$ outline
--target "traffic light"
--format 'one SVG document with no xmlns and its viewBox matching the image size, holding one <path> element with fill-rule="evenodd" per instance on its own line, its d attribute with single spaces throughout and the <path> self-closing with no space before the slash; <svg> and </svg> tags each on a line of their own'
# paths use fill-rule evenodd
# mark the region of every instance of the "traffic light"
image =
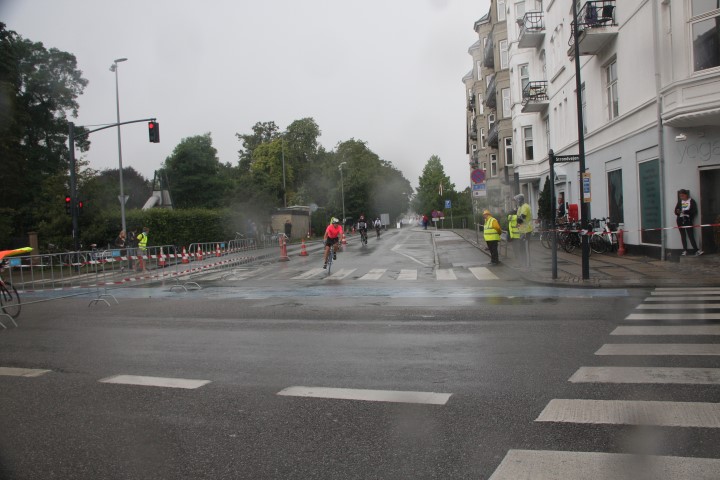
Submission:
<svg viewBox="0 0 720 480">
<path fill-rule="evenodd" d="M 84 203 L 82 200 L 78 200 L 77 206 L 78 208 L 78 213 L 79 215 L 82 214 L 84 205 Z"/>
<path fill-rule="evenodd" d="M 65 199 L 65 209 L 67 214 L 71 214 L 71 204 L 72 200 L 70 196 L 66 196 Z"/>
<path fill-rule="evenodd" d="M 159 123 L 154 121 L 148 122 L 149 141 L 152 143 L 159 143 Z"/>
</svg>

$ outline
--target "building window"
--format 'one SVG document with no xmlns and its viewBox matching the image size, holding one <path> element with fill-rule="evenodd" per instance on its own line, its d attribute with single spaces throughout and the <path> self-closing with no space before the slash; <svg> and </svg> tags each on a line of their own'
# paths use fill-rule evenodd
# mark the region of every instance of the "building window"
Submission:
<svg viewBox="0 0 720 480">
<path fill-rule="evenodd" d="M 511 111 L 511 107 L 510 88 L 505 88 L 501 90 L 502 98 L 502 110 L 503 118 L 510 118 L 512 114 Z"/>
<path fill-rule="evenodd" d="M 584 81 L 581 85 L 581 103 L 582 115 L 583 129 L 583 133 L 587 133 L 587 120 L 586 111 L 587 113 L 586 94 L 585 84 Z"/>
<path fill-rule="evenodd" d="M 525 88 L 530 81 L 529 76 L 529 66 L 530 65 L 526 64 L 519 65 L 520 87 L 521 92 L 524 92 Z"/>
<path fill-rule="evenodd" d="M 500 40 L 499 43 L 501 69 L 507 69 L 509 61 L 508 50 L 508 40 Z"/>
<path fill-rule="evenodd" d="M 523 127 L 522 131 L 523 133 L 523 144 L 524 148 L 525 160 L 528 161 L 534 160 L 533 138 L 533 134 L 532 127 L 528 126 L 529 127 Z"/>
<path fill-rule="evenodd" d="M 605 72 L 607 104 L 609 115 L 609 120 L 616 118 L 619 114 L 617 76 L 617 63 L 615 59 L 605 67 Z"/>
<path fill-rule="evenodd" d="M 490 154 L 490 176 L 492 177 L 496 177 L 497 175 L 497 154 L 492 153 L 494 154 Z"/>
<path fill-rule="evenodd" d="M 513 156 L 512 137 L 506 137 L 505 139 L 504 137 L 505 153 L 505 165 L 508 166 L 512 166 L 513 164 Z"/>
<path fill-rule="evenodd" d="M 497 17 L 498 21 L 505 21 L 506 17 L 506 4 L 505 0 L 497 0 Z"/>
<path fill-rule="evenodd" d="M 515 4 L 515 18 L 519 20 L 522 20 L 525 14 L 525 3 L 526 2 L 522 1 Z"/>
<path fill-rule="evenodd" d="M 485 129 L 480 127 L 479 132 L 479 144 L 481 149 L 483 149 L 487 147 L 486 142 Z"/>
<path fill-rule="evenodd" d="M 488 130 L 489 132 L 492 128 L 495 122 L 495 116 L 494 114 L 490 114 L 487 116 L 488 124 Z"/>
<path fill-rule="evenodd" d="M 482 80 L 482 63 L 481 61 L 477 61 L 476 70 L 477 68 L 477 81 Z"/>
<path fill-rule="evenodd" d="M 483 95 L 478 93 L 478 97 L 476 105 L 478 105 L 477 109 L 477 113 L 481 115 L 484 114 L 484 102 Z"/>
<path fill-rule="evenodd" d="M 694 71 L 698 71 L 720 66 L 720 5 L 717 0 L 692 0 L 692 17 L 690 21 L 692 30 L 693 65 Z"/>
<path fill-rule="evenodd" d="M 623 194 L 622 169 L 607 172 L 608 198 L 608 209 L 610 221 L 616 223 L 624 223 Z"/>
<path fill-rule="evenodd" d="M 662 190 L 659 182 L 660 177 L 659 160 L 655 159 L 638 164 L 639 197 L 640 201 L 641 243 L 654 244 L 659 245 L 661 242 L 661 231 L 663 214 L 662 205 L 660 194 Z"/>
<path fill-rule="evenodd" d="M 481 169 L 485 171 L 486 173 L 487 171 L 487 162 L 482 162 L 481 165 Z"/>
</svg>

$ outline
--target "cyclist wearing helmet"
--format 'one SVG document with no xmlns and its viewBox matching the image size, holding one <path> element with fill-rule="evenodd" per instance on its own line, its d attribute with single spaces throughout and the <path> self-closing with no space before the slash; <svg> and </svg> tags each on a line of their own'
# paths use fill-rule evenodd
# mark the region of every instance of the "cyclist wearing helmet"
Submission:
<svg viewBox="0 0 720 480">
<path fill-rule="evenodd" d="M 326 229 L 323 240 L 325 244 L 324 260 L 324 264 L 323 268 L 327 268 L 327 261 L 330 250 L 333 246 L 333 260 L 336 260 L 336 254 L 338 250 L 340 237 L 343 231 L 339 218 L 332 217 L 330 225 Z"/>
<path fill-rule="evenodd" d="M 362 239 L 363 243 L 367 243 L 367 226 L 368 228 L 367 222 L 364 216 L 364 214 L 361 214 L 358 221 L 357 227 Z"/>
</svg>

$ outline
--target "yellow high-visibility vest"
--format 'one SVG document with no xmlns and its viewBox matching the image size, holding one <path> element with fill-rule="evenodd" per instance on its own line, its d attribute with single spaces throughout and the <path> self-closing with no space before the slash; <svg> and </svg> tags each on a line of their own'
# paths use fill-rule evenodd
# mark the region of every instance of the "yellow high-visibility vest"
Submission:
<svg viewBox="0 0 720 480">
<path fill-rule="evenodd" d="M 508 225 L 510 237 L 512 239 L 520 239 L 520 232 L 517 223 L 517 215 L 512 214 L 508 216 Z"/>
<path fill-rule="evenodd" d="M 484 225 L 484 237 L 485 241 L 500 241 L 500 234 L 494 229 L 492 225 L 496 221 L 493 217 L 489 217 Z"/>
</svg>

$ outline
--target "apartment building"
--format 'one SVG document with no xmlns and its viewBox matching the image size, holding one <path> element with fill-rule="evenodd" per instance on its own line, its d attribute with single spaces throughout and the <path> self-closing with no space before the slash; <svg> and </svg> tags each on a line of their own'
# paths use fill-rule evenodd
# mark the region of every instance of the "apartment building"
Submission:
<svg viewBox="0 0 720 480">
<path fill-rule="evenodd" d="M 590 174 L 589 218 L 609 217 L 622 225 L 628 249 L 660 257 L 679 253 L 681 245 L 673 211 L 679 188 L 689 189 L 701 212 L 695 223 L 712 224 L 720 220 L 720 21 L 720 6 L 717 1 L 701 0 L 604 0 L 577 2 L 574 18 L 572 0 L 524 0 L 504 4 L 508 45 L 508 76 L 511 106 L 511 133 L 514 146 L 513 165 L 521 190 L 536 211 L 538 196 L 546 181 L 554 181 L 556 190 L 570 203 L 581 203 L 579 163 L 555 164 L 555 178 L 550 179 L 548 152 L 551 148 L 556 155 L 578 155 L 578 111 L 582 111 L 586 174 Z M 716 252 L 720 242 L 713 227 L 695 230 L 705 252 Z M 578 108 L 574 52 L 573 21 L 578 25 L 581 107 Z M 492 0 L 491 11 L 503 2 Z"/>
<path fill-rule="evenodd" d="M 485 180 L 483 185 L 472 180 L 474 197 L 485 196 L 488 204 L 496 212 L 504 212 L 510 210 L 514 187 L 512 131 L 512 114 L 510 98 L 509 54 L 504 0 L 493 0 L 489 12 L 473 25 L 479 39 L 467 50 L 473 60 L 473 69 L 462 78 L 466 88 L 468 137 L 466 150 L 468 154 L 471 171 L 483 170 Z M 485 190 L 479 190 L 477 186 L 484 186 Z"/>
</svg>

